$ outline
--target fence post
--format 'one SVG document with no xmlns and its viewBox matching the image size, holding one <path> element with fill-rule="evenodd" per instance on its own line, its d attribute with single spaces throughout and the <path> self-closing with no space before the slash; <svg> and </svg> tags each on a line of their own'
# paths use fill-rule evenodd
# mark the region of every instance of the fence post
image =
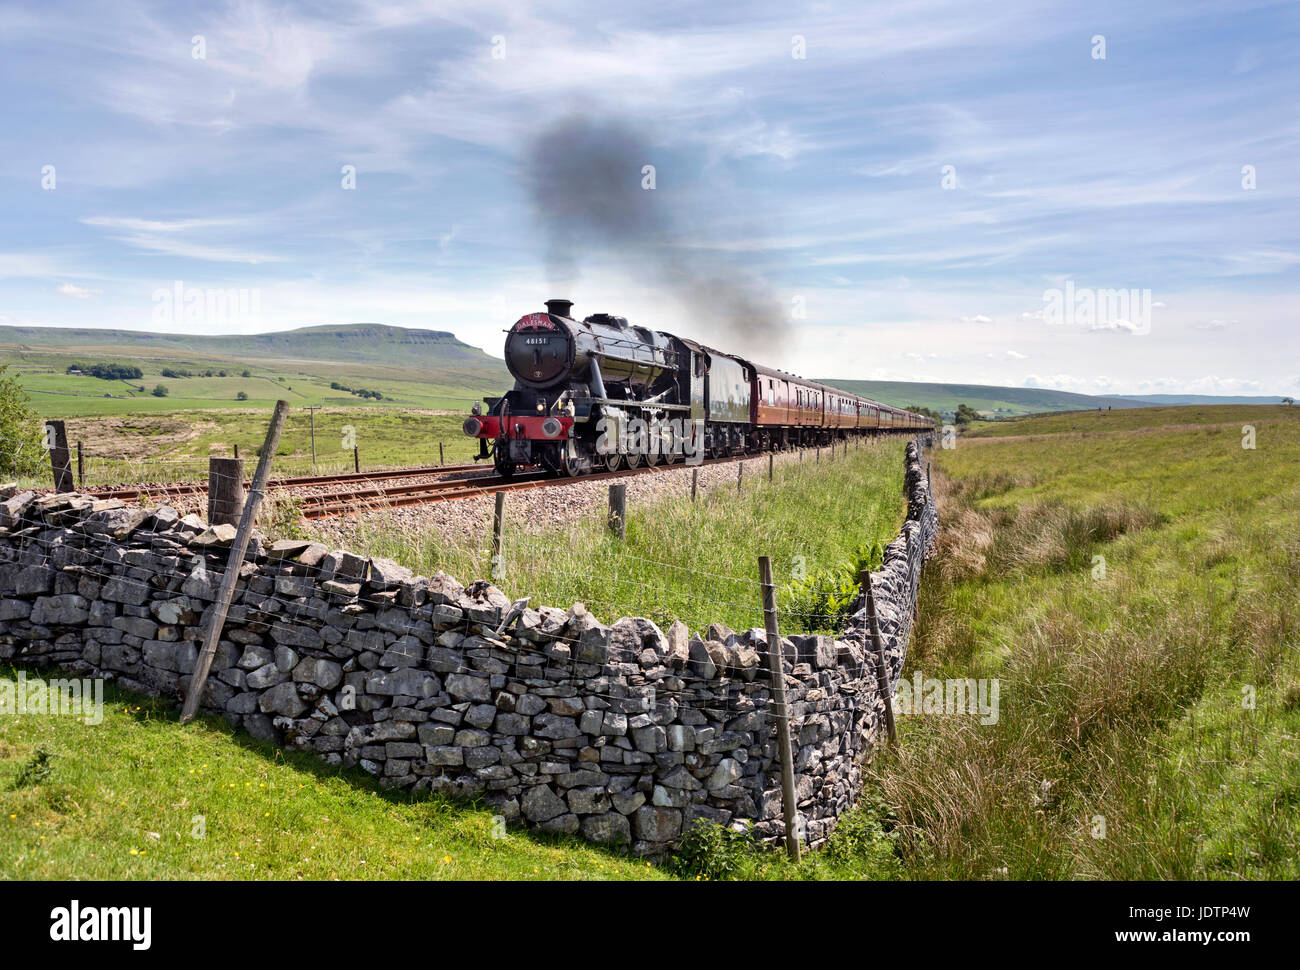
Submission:
<svg viewBox="0 0 1300 970">
<path fill-rule="evenodd" d="M 609 501 L 608 528 L 620 539 L 624 539 L 626 531 L 626 483 L 619 483 L 609 485 Z"/>
<path fill-rule="evenodd" d="M 210 525 L 225 524 L 239 524 L 245 501 L 243 486 L 243 464 L 241 459 L 212 457 L 209 461 L 209 476 L 207 517 Z"/>
<path fill-rule="evenodd" d="M 359 446 L 354 445 L 354 472 L 359 474 Z"/>
<path fill-rule="evenodd" d="M 697 468 L 692 470 L 691 497 L 692 502 L 695 502 L 697 497 L 698 479 L 699 470 Z"/>
<path fill-rule="evenodd" d="M 278 400 L 275 406 L 249 494 L 243 509 L 235 539 L 231 546 L 225 571 L 205 634 L 204 644 L 188 687 L 180 721 L 186 723 L 192 720 L 197 711 L 239 576 L 257 513 L 269 475 L 273 456 L 277 448 L 289 406 L 285 400 Z"/>
<path fill-rule="evenodd" d="M 72 492 L 75 488 L 71 469 L 65 422 L 61 420 L 50 420 L 45 423 L 46 439 L 49 449 L 55 492 Z"/>
<path fill-rule="evenodd" d="M 819 463 L 820 461 L 820 443 L 816 447 L 816 462 Z"/>
<path fill-rule="evenodd" d="M 774 466 L 774 454 L 769 451 L 769 466 L 768 470 L 769 474 L 769 482 L 773 482 Z"/>
<path fill-rule="evenodd" d="M 875 654 L 875 662 L 878 693 L 884 698 L 884 713 L 888 737 L 890 744 L 896 743 L 896 731 L 886 658 L 880 633 L 874 598 L 872 577 L 869 570 L 864 569 L 861 574 L 861 583 L 865 593 L 870 633 Z"/>
<path fill-rule="evenodd" d="M 770 557 L 759 556 L 759 566 L 773 701 L 774 716 L 777 724 L 777 740 L 781 765 L 781 787 L 787 851 L 791 860 L 797 862 L 800 857 L 797 805 L 795 800 L 793 762 L 784 683 L 783 652 L 778 628 Z"/>
<path fill-rule="evenodd" d="M 233 446 L 233 457 L 238 460 L 239 456 L 239 447 L 236 442 Z"/>
<path fill-rule="evenodd" d="M 498 491 L 495 496 L 493 519 L 493 551 L 492 556 L 493 578 L 501 578 L 498 572 L 504 573 L 504 540 L 503 536 L 505 504 L 506 498 L 505 492 Z"/>
<path fill-rule="evenodd" d="M 444 449 L 444 445 L 440 440 L 439 445 L 439 462 L 440 466 L 445 464 Z"/>
<path fill-rule="evenodd" d="M 744 466 L 743 461 L 738 462 L 737 479 L 737 489 L 738 495 L 743 493 L 743 468 Z"/>
<path fill-rule="evenodd" d="M 76 443 L 77 457 L 77 481 L 78 487 L 84 487 L 84 460 L 83 443 L 79 439 Z"/>
</svg>

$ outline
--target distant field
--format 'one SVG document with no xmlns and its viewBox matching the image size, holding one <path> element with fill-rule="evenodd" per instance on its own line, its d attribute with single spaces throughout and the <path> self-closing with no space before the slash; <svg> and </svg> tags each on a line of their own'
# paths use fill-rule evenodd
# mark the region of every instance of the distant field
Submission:
<svg viewBox="0 0 1300 970">
<path fill-rule="evenodd" d="M 487 394 L 500 393 L 508 384 L 503 367 L 499 381 L 471 373 L 454 381 L 430 379 L 411 367 L 296 361 L 277 366 L 275 362 L 181 356 L 161 359 L 119 358 L 80 352 L 17 351 L 0 347 L 0 364 L 7 363 L 21 375 L 20 382 L 43 417 L 57 418 L 238 407 L 270 407 L 281 397 L 293 406 L 372 407 L 387 409 L 468 409 L 469 404 Z M 141 379 L 113 381 L 64 373 L 70 364 L 98 362 L 132 363 L 143 371 Z M 378 391 L 384 398 L 378 402 L 330 387 L 331 381 L 351 388 Z M 163 369 L 196 373 L 225 370 L 228 376 L 166 377 Z M 152 390 L 161 383 L 169 392 L 163 397 L 153 396 Z M 240 391 L 247 395 L 247 400 L 239 400 Z"/>
<path fill-rule="evenodd" d="M 1028 419 L 991 422 L 973 422 L 963 435 L 967 437 L 1005 437 L 1029 434 L 1074 434 L 1091 435 L 1140 430 L 1174 429 L 1189 425 L 1231 424 L 1238 425 L 1294 420 L 1300 416 L 1300 407 L 1280 405 L 1257 405 L 1208 405 L 1152 407 L 1119 411 L 1087 411 L 1033 416 Z"/>
<path fill-rule="evenodd" d="M 824 383 L 897 407 L 920 406 L 944 413 L 954 413 L 959 404 L 965 404 L 979 411 L 998 416 L 1014 416 L 1045 412 L 1110 407 L 1117 410 L 1145 407 L 1145 402 L 1115 397 L 1100 397 L 1046 389 L 940 383 L 853 380 L 849 379 L 819 379 Z"/>
</svg>

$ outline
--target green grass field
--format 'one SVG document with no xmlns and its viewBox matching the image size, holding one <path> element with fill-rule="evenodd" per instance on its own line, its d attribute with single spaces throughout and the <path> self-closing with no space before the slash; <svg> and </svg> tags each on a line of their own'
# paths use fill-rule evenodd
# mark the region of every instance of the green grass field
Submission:
<svg viewBox="0 0 1300 970">
<path fill-rule="evenodd" d="M 278 399 L 286 399 L 294 408 L 316 405 L 351 408 L 467 410 L 470 403 L 486 394 L 499 393 L 510 384 L 503 367 L 499 378 L 472 372 L 460 377 L 449 371 L 433 376 L 427 369 L 411 366 L 319 361 L 186 356 L 151 357 L 121 356 L 77 347 L 66 352 L 50 350 L 21 350 L 0 347 L 0 363 L 7 363 L 21 375 L 20 380 L 35 408 L 46 418 L 113 415 L 251 407 L 270 409 Z M 87 375 L 66 374 L 69 364 L 132 363 L 143 371 L 141 379 L 106 380 Z M 378 401 L 333 388 L 330 383 L 376 391 L 384 396 Z M 188 377 L 164 377 L 163 370 L 197 375 Z M 168 390 L 166 396 L 158 397 L 151 392 L 160 384 Z M 212 369 L 213 376 L 200 376 Z"/>
<path fill-rule="evenodd" d="M 67 419 L 69 442 L 83 441 L 86 457 L 86 482 L 91 485 L 134 481 L 205 480 L 210 457 L 231 457 L 237 444 L 250 478 L 266 433 L 270 409 L 242 409 L 217 410 Z M 468 463 L 478 452 L 478 441 L 462 434 L 465 412 L 427 412 L 355 407 L 322 409 L 314 414 L 302 409 L 290 409 L 272 467 L 272 475 L 326 474 L 353 471 L 355 443 L 362 470 L 429 465 Z M 312 461 L 313 424 L 316 460 Z M 50 474 L 43 470 L 46 485 Z"/>
<path fill-rule="evenodd" d="M 431 797 L 416 799 L 380 789 L 365 772 L 329 769 L 313 755 L 288 753 L 231 731 L 224 721 L 207 717 L 180 727 L 174 710 L 156 700 L 119 692 L 109 687 L 103 723 L 89 727 L 76 718 L 29 715 L 0 719 L 0 878 L 7 879 L 630 879 L 661 878 L 660 869 L 582 843 L 494 826 L 492 812 Z M 40 751 L 47 756 L 44 776 L 22 779 L 24 767 L 36 763 Z M 0 678 L 15 679 L 14 671 L 0 666 Z"/>
<path fill-rule="evenodd" d="M 990 428 L 935 456 L 943 523 L 939 554 L 927 567 L 916 634 L 904 676 L 1000 678 L 1001 718 L 986 728 L 960 717 L 926 716 L 904 720 L 898 753 L 876 760 L 868 785 L 881 791 L 906 873 L 917 878 L 1295 879 L 1300 873 L 1300 767 L 1295 752 L 1300 730 L 1300 479 L 1300 410 L 1278 407 L 1200 407 L 1040 417 Z M 1243 450 L 1243 424 L 1254 426 L 1256 448 Z"/>
</svg>

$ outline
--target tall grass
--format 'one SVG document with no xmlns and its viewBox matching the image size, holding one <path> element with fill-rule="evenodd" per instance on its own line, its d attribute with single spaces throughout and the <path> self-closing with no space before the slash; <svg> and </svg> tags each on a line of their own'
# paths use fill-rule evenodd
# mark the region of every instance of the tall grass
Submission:
<svg viewBox="0 0 1300 970">
<path fill-rule="evenodd" d="M 741 495 L 732 484 L 717 485 L 692 502 L 686 475 L 678 492 L 641 503 L 630 496 L 625 540 L 616 539 L 606 527 L 604 508 L 598 505 L 572 522 L 554 521 L 543 514 L 519 512 L 507 501 L 504 564 L 492 563 L 490 511 L 450 535 L 433 528 L 411 525 L 408 517 L 388 512 L 370 513 L 347 525 L 326 521 L 307 523 L 307 532 L 327 542 L 338 542 L 355 551 L 391 558 L 427 575 L 439 569 L 464 582 L 489 577 L 512 598 L 532 597 L 532 604 L 564 607 L 581 600 L 606 623 L 623 616 L 645 616 L 663 625 L 679 618 L 695 631 L 717 621 L 738 630 L 763 625 L 756 557 L 770 555 L 781 594 L 782 625 L 792 630 L 819 628 L 835 619 L 814 595 L 822 589 L 839 589 L 842 574 L 868 550 L 895 537 L 906 511 L 902 493 L 903 443 L 884 440 L 814 460 L 778 462 L 770 484 L 764 459 L 749 463 Z"/>
<path fill-rule="evenodd" d="M 943 499 L 937 558 L 927 566 L 906 676 L 999 678 L 1001 718 L 987 727 L 970 718 L 931 716 L 903 719 L 899 748 L 873 761 L 866 786 L 879 792 L 906 873 L 919 878 L 1295 878 L 1300 872 L 1300 772 L 1292 740 L 1300 729 L 1300 617 L 1295 592 L 1300 573 L 1300 488 L 1278 471 L 1300 461 L 1300 421 L 1273 427 L 1266 453 L 1243 455 L 1236 427 L 1214 435 L 1186 428 L 1144 431 L 1140 450 L 1111 440 L 1107 465 L 1094 447 L 1069 438 L 989 442 L 937 454 L 936 475 Z"/>
</svg>

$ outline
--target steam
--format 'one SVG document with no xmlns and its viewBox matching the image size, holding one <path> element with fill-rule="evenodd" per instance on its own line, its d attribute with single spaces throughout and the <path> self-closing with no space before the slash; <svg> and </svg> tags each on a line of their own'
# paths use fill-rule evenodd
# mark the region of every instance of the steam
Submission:
<svg viewBox="0 0 1300 970">
<path fill-rule="evenodd" d="M 739 258 L 685 245 L 706 240 L 709 206 L 688 201 L 680 192 L 642 189 L 643 167 L 659 156 L 638 133 L 622 123 L 571 116 L 550 126 L 534 139 L 525 158 L 531 199 L 546 240 L 545 262 L 552 283 L 571 282 L 594 257 L 620 262 L 627 274 L 644 279 L 680 302 L 690 326 L 665 328 L 690 333 L 722 350 L 754 355 L 764 362 L 775 363 L 774 354 L 788 330 L 778 298 L 769 285 L 741 263 Z M 625 312 L 617 307 L 595 308 L 614 313 Z M 681 182 L 677 171 L 661 173 Z"/>
</svg>

